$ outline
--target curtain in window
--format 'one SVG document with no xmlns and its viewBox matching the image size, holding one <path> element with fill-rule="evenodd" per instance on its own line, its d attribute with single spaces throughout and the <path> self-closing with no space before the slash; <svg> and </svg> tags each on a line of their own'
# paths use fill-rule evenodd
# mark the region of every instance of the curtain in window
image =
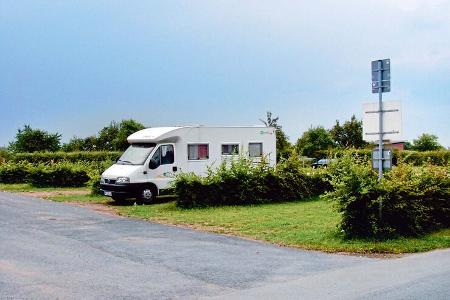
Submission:
<svg viewBox="0 0 450 300">
<path fill-rule="evenodd" d="M 199 159 L 198 152 L 198 146 L 196 145 L 188 145 L 188 159 L 191 160 L 197 160 Z"/>
<path fill-rule="evenodd" d="M 198 159 L 208 159 L 208 145 L 202 144 L 204 145 L 198 145 Z"/>
<path fill-rule="evenodd" d="M 249 143 L 249 156 L 252 157 L 258 157 L 262 156 L 262 143 Z"/>
</svg>

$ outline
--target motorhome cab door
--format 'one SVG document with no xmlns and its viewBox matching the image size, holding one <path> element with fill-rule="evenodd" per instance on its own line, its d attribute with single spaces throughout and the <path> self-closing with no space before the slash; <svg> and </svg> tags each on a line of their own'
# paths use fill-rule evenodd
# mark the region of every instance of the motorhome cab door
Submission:
<svg viewBox="0 0 450 300">
<path fill-rule="evenodd" d="M 175 149 L 174 144 L 162 144 L 158 145 L 149 162 L 149 171 L 147 175 L 149 181 L 155 183 L 159 189 L 164 189 L 169 187 L 170 181 L 174 178 L 177 171 L 176 158 L 175 153 Z"/>
</svg>

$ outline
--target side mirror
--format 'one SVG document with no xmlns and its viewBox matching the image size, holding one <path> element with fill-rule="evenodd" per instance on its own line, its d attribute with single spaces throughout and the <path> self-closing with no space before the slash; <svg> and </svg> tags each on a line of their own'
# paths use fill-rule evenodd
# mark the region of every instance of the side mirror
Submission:
<svg viewBox="0 0 450 300">
<path fill-rule="evenodd" d="M 154 159 L 150 159 L 149 166 L 150 169 L 155 169 L 159 166 L 158 162 Z"/>
</svg>

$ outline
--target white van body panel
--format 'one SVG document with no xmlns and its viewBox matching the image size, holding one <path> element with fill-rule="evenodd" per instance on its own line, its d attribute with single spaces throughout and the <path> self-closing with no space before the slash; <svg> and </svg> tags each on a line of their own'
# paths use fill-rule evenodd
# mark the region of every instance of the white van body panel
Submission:
<svg viewBox="0 0 450 300">
<path fill-rule="evenodd" d="M 199 175 L 205 175 L 209 166 L 215 167 L 219 166 L 222 161 L 231 159 L 236 155 L 222 155 L 222 145 L 239 145 L 239 155 L 249 155 L 249 143 L 262 143 L 262 156 L 266 157 L 269 165 L 274 166 L 276 162 L 276 143 L 275 128 L 260 126 L 240 126 L 218 127 L 194 126 L 180 126 L 178 127 L 159 127 L 143 129 L 129 136 L 127 140 L 130 144 L 145 143 L 153 143 L 157 144 L 146 160 L 144 164 L 139 166 L 131 165 L 113 165 L 101 175 L 105 178 L 109 178 L 114 179 L 118 177 L 126 177 L 130 178 L 130 183 L 138 183 L 147 182 L 155 184 L 159 190 L 168 188 L 175 175 L 181 172 L 192 172 Z M 153 170 L 149 168 L 149 164 L 150 160 L 159 147 L 163 145 L 173 145 L 174 151 L 174 164 L 162 165 Z M 188 145 L 208 144 L 209 155 L 208 159 L 196 160 L 188 160 Z M 253 157 L 254 162 L 260 161 L 262 157 Z"/>
</svg>

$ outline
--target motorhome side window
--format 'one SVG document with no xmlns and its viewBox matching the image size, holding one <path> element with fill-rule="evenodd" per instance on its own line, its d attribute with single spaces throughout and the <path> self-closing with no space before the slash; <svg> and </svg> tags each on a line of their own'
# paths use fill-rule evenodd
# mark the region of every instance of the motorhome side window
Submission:
<svg viewBox="0 0 450 300">
<path fill-rule="evenodd" d="M 239 145 L 237 144 L 222 144 L 222 155 L 238 155 L 239 153 Z"/>
<path fill-rule="evenodd" d="M 167 164 L 172 164 L 174 161 L 174 152 L 173 145 L 161 145 L 156 151 L 153 155 L 151 160 L 155 160 L 157 164 L 157 166 Z"/>
<path fill-rule="evenodd" d="M 252 157 L 261 157 L 263 153 L 263 150 L 262 143 L 249 143 L 249 156 Z"/>
<path fill-rule="evenodd" d="M 188 146 L 188 160 L 205 160 L 209 159 L 209 145 L 207 144 L 191 144 L 189 145 Z"/>
</svg>

